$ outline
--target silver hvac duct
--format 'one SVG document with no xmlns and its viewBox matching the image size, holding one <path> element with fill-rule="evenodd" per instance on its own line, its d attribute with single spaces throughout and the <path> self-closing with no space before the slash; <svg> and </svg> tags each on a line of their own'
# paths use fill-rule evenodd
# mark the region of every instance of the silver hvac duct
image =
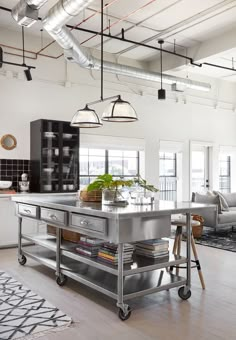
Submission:
<svg viewBox="0 0 236 340">
<path fill-rule="evenodd" d="M 87 49 L 80 46 L 79 42 L 68 29 L 64 26 L 72 17 L 77 15 L 94 0 L 61 0 L 51 8 L 48 14 L 43 20 L 43 25 L 45 29 L 58 43 L 64 50 L 64 53 L 67 60 L 78 63 L 82 67 L 96 70 L 100 70 L 101 66 L 101 61 L 90 54 Z M 159 82 L 161 78 L 161 73 L 147 71 L 137 68 L 120 64 L 104 61 L 104 71 L 109 73 L 121 75 L 145 80 Z M 163 74 L 163 82 L 167 84 L 180 84 L 192 89 L 204 91 L 208 91 L 212 88 L 210 84 L 183 78 L 176 77 L 169 75 Z"/>
<path fill-rule="evenodd" d="M 33 25 L 38 19 L 38 10 L 49 0 L 20 0 L 13 8 L 11 14 L 12 12 L 12 16 L 16 22 L 20 25 L 25 27 L 29 27 Z"/>
</svg>

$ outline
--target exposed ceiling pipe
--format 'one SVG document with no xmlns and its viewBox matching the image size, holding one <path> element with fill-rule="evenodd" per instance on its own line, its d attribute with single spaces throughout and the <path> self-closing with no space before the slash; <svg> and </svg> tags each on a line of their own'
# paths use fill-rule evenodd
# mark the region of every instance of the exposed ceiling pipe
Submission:
<svg viewBox="0 0 236 340">
<path fill-rule="evenodd" d="M 87 6 L 94 1 L 92 0 L 61 0 L 56 5 L 51 8 L 48 14 L 43 20 L 44 29 L 53 37 L 64 50 L 64 53 L 67 60 L 78 63 L 81 67 L 97 70 L 101 70 L 101 63 L 99 59 L 95 58 L 89 53 L 87 49 L 81 47 L 78 41 L 67 28 L 62 26 L 73 17 L 77 15 Z M 137 68 L 105 61 L 104 62 L 104 71 L 109 73 L 122 75 L 140 79 L 159 82 L 161 78 L 161 73 L 150 72 Z M 163 74 L 163 82 L 169 84 L 177 83 L 196 90 L 209 91 L 211 87 L 210 84 L 172 76 Z"/>
<path fill-rule="evenodd" d="M 13 8 L 11 14 L 12 12 L 12 16 L 17 23 L 22 26 L 29 27 L 33 25 L 38 19 L 38 10 L 49 0 L 20 0 Z"/>
</svg>

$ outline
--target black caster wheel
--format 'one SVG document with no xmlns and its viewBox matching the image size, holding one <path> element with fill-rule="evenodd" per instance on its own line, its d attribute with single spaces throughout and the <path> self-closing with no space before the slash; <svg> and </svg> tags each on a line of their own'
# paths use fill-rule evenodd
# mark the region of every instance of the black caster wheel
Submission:
<svg viewBox="0 0 236 340">
<path fill-rule="evenodd" d="M 186 294 L 185 293 L 185 287 L 180 287 L 178 291 L 178 294 L 181 299 L 186 300 L 190 298 L 191 296 L 191 290 L 188 290 Z"/>
<path fill-rule="evenodd" d="M 60 286 L 64 286 L 67 280 L 67 277 L 65 275 L 61 275 L 56 278 L 56 283 Z"/>
<path fill-rule="evenodd" d="M 125 321 L 129 319 L 131 315 L 131 309 L 128 305 L 127 313 L 124 313 L 124 312 L 120 307 L 119 310 L 118 314 L 119 318 L 123 321 Z"/>
<path fill-rule="evenodd" d="M 23 254 L 19 259 L 18 257 L 18 261 L 20 265 L 25 265 L 27 261 L 27 259 Z"/>
<path fill-rule="evenodd" d="M 170 267 L 169 268 L 169 272 L 172 273 L 174 269 L 174 267 L 172 266 Z"/>
</svg>

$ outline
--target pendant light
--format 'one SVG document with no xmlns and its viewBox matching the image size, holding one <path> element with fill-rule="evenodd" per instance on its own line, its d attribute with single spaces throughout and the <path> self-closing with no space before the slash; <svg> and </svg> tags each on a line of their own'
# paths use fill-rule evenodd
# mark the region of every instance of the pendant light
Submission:
<svg viewBox="0 0 236 340">
<path fill-rule="evenodd" d="M 120 95 L 118 95 L 118 98 L 110 103 L 108 107 L 104 110 L 102 118 L 103 121 L 114 122 L 132 122 L 138 120 L 136 112 L 129 102 L 125 101 L 121 99 Z"/>
<path fill-rule="evenodd" d="M 74 127 L 87 128 L 97 128 L 101 126 L 102 126 L 102 124 L 95 110 L 89 108 L 87 104 L 85 107 L 85 108 L 78 110 L 73 117 L 70 125 Z"/>
<path fill-rule="evenodd" d="M 120 95 L 106 98 L 103 97 L 104 77 L 103 79 L 104 67 L 104 41 L 103 37 L 104 25 L 104 17 L 103 19 L 104 11 L 104 0 L 101 0 L 101 93 L 100 100 L 95 101 L 87 104 L 84 108 L 77 111 L 73 117 L 70 125 L 75 127 L 86 128 L 93 128 L 103 126 L 95 110 L 90 109 L 88 105 L 93 105 L 115 98 L 104 111 L 102 118 L 103 121 L 116 122 L 132 122 L 138 120 L 136 112 L 129 102 L 122 100 Z"/>
<path fill-rule="evenodd" d="M 162 88 L 162 76 L 163 72 L 162 65 L 162 46 L 164 42 L 164 40 L 160 39 L 162 40 L 158 40 L 158 42 L 160 45 L 160 58 L 161 74 L 161 89 L 158 90 L 158 99 L 161 100 L 165 100 L 166 98 L 166 90 Z"/>
</svg>

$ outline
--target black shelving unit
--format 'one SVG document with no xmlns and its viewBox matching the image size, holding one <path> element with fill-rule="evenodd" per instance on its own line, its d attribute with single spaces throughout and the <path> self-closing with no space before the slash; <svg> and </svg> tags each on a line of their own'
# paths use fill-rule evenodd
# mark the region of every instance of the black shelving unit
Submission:
<svg viewBox="0 0 236 340">
<path fill-rule="evenodd" d="M 31 136 L 30 148 L 31 162 L 31 186 L 30 188 L 32 192 L 50 193 L 51 192 L 73 192 L 79 189 L 79 129 L 77 128 L 71 127 L 69 122 L 62 121 L 48 120 L 41 119 L 31 122 L 30 126 Z"/>
</svg>

